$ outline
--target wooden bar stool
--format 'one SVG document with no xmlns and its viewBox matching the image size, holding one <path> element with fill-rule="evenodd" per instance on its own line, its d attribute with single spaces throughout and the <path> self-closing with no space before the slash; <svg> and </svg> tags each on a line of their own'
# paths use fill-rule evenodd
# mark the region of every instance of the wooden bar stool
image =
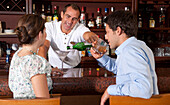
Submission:
<svg viewBox="0 0 170 105">
<path fill-rule="evenodd" d="M 60 105 L 60 95 L 56 94 L 51 95 L 52 98 L 46 99 L 13 99 L 12 96 L 0 96 L 0 105 Z"/>
<path fill-rule="evenodd" d="M 154 95 L 149 99 L 138 98 L 126 96 L 110 96 L 109 102 L 110 100 L 110 105 L 170 105 L 170 94 L 161 94 L 159 95 Z"/>
</svg>

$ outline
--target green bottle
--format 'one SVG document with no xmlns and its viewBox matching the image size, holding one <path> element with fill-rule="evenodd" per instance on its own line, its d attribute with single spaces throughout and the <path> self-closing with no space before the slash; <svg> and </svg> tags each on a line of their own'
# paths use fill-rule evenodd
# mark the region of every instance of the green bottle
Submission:
<svg viewBox="0 0 170 105">
<path fill-rule="evenodd" d="M 67 46 L 67 49 L 76 49 L 80 51 L 83 51 L 87 49 L 87 48 L 91 48 L 93 46 L 89 44 L 86 45 L 84 42 L 79 42 L 74 45 L 72 46 Z"/>
</svg>

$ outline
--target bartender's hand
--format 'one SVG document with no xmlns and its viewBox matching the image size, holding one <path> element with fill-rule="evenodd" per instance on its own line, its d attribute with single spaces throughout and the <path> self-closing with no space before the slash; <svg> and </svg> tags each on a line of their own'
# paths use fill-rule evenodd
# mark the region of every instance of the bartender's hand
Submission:
<svg viewBox="0 0 170 105">
<path fill-rule="evenodd" d="M 83 34 L 83 38 L 89 43 L 92 43 L 98 40 L 98 36 L 93 32 L 86 32 Z"/>
<path fill-rule="evenodd" d="M 94 47 L 91 47 L 90 51 L 92 55 L 95 59 L 98 59 L 102 57 L 104 55 L 97 52 L 92 48 Z"/>
<path fill-rule="evenodd" d="M 100 105 L 104 105 L 104 104 L 110 96 L 107 91 L 107 89 L 106 89 L 103 95 L 102 94 Z"/>
</svg>

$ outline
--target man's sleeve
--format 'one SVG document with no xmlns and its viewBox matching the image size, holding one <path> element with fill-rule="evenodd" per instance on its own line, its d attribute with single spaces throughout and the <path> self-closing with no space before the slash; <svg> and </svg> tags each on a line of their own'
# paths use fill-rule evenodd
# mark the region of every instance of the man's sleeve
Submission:
<svg viewBox="0 0 170 105">
<path fill-rule="evenodd" d="M 51 43 L 52 35 L 52 28 L 53 30 L 52 23 L 50 22 L 46 22 L 45 25 L 46 31 L 47 37 L 46 35 L 46 40 L 49 40 Z"/>
</svg>

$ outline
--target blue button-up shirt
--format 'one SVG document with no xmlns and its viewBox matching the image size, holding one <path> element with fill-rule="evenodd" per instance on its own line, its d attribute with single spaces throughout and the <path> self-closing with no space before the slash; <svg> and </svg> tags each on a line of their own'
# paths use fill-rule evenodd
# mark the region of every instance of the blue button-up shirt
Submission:
<svg viewBox="0 0 170 105">
<path fill-rule="evenodd" d="M 153 52 L 151 50 L 143 41 L 138 40 L 134 37 L 130 37 L 132 38 L 129 38 L 118 47 L 115 51 L 116 55 L 117 55 L 117 59 L 111 58 L 105 55 L 102 57 L 98 59 L 99 65 L 116 74 L 116 85 L 110 85 L 107 90 L 110 95 L 125 95 L 134 97 L 149 98 L 154 94 L 159 94 L 157 84 L 157 76 L 155 72 L 155 65 Z"/>
</svg>

